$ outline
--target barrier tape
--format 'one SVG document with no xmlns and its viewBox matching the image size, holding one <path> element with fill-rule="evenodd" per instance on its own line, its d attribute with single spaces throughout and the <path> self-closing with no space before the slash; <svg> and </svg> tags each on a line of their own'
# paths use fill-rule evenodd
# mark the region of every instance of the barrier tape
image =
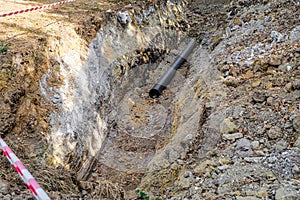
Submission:
<svg viewBox="0 0 300 200">
<path fill-rule="evenodd" d="M 58 2 L 46 5 L 40 6 L 35 7 L 22 10 L 12 12 L 3 14 L 0 14 L 0 17 L 5 17 L 18 14 L 29 12 L 36 10 L 43 9 L 51 7 L 58 5 L 61 5 L 66 3 L 76 1 L 74 0 L 66 0 L 64 1 Z"/>
<path fill-rule="evenodd" d="M 26 168 L 18 158 L 8 146 L 0 136 L 0 148 L 13 167 L 18 173 L 19 174 L 26 185 L 30 190 L 34 196 L 37 200 L 50 200 L 49 196 L 46 193 L 40 186 L 36 181 L 29 171 Z"/>
</svg>

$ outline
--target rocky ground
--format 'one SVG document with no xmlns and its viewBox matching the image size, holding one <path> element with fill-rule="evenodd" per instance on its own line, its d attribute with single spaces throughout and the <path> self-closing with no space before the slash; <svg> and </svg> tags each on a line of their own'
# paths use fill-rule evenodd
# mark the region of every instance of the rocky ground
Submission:
<svg viewBox="0 0 300 200">
<path fill-rule="evenodd" d="M 153 198 L 170 199 L 299 199 L 300 195 L 300 69 L 300 3 L 296 1 L 265 1 L 235 0 L 230 2 L 191 0 L 186 11 L 189 29 L 184 29 L 189 35 L 197 38 L 201 45 L 198 61 L 196 57 L 198 50 L 194 55 L 193 62 L 201 61 L 201 55 L 208 55 L 210 66 L 216 74 L 213 81 L 202 80 L 212 85 L 205 88 L 201 82 L 195 90 L 200 100 L 191 104 L 199 113 L 197 124 L 194 137 L 184 143 L 184 151 L 178 155 L 170 148 L 167 156 L 158 157 L 159 165 L 152 165 L 147 173 L 131 175 L 132 180 L 126 180 L 124 186 L 131 184 L 148 194 Z M 104 180 L 93 183 L 83 182 L 79 183 L 74 172 L 62 167 L 57 168 L 49 165 L 48 161 L 46 136 L 49 132 L 49 113 L 57 109 L 43 98 L 39 91 L 39 81 L 50 67 L 58 67 L 56 61 L 49 58 L 51 48 L 58 37 L 64 37 L 66 32 L 75 38 L 80 47 L 86 46 L 95 36 L 97 31 L 105 22 L 107 15 L 115 15 L 117 10 L 125 10 L 133 7 L 142 8 L 138 1 L 125 8 L 130 2 L 124 1 L 122 5 L 116 5 L 117 1 L 96 2 L 88 1 L 77 2 L 47 11 L 40 12 L 42 19 L 34 18 L 29 20 L 22 16 L 0 22 L 2 33 L 1 40 L 0 101 L 1 113 L 0 132 L 2 136 L 50 195 L 54 199 L 91 197 L 84 188 L 92 188 L 95 193 L 99 193 L 111 199 L 135 199 L 137 195 L 129 192 L 125 198 L 123 189 L 115 184 L 118 180 L 112 180 L 112 174 L 103 175 Z M 2 155 L 0 173 L 0 199 L 28 199 L 33 198 Z M 20 5 L 32 6 L 37 4 L 50 3 L 47 1 L 20 1 Z M 55 76 L 50 82 L 59 87 L 64 82 Z M 181 112 L 178 104 L 186 101 L 186 95 L 175 104 L 175 112 Z M 175 97 L 167 93 L 161 102 L 169 103 L 168 97 Z M 10 9 L 12 5 L 7 5 L 5 12 Z M 186 112 L 182 112 L 185 117 L 190 115 Z M 200 65 L 190 69 L 199 69 Z M 175 131 L 181 127 L 172 127 Z M 23 23 L 18 25 L 16 19 Z M 72 15 L 76 10 L 77 16 Z M 41 25 L 46 21 L 48 25 Z"/>
<path fill-rule="evenodd" d="M 174 162 L 167 162 L 160 171 L 151 173 L 151 177 L 157 174 L 165 175 L 164 169 L 174 170 L 179 169 L 178 176 L 173 183 L 166 183 L 167 187 L 158 183 L 160 189 L 156 188 L 157 183 L 146 178 L 143 186 L 148 190 L 159 196 L 155 191 L 164 191 L 164 198 L 177 199 L 296 199 L 300 198 L 299 183 L 299 118 L 299 47 L 299 2 L 279 1 L 266 2 L 252 1 L 234 1 L 226 6 L 202 6 L 196 1 L 190 5 L 193 12 L 190 16 L 192 27 L 191 33 L 202 39 L 202 45 L 209 49 L 213 66 L 219 70 L 221 77 L 223 90 L 227 94 L 222 98 L 219 109 L 209 105 L 205 108 L 215 110 L 206 115 L 207 121 L 214 119 L 213 112 L 224 113 L 226 117 L 221 121 L 219 130 L 211 130 L 204 127 L 208 125 L 205 121 L 200 131 L 204 138 L 202 145 L 194 146 L 197 141 L 192 142 L 187 155 L 183 154 Z M 211 134 L 215 134 L 217 142 L 213 149 L 202 155 L 202 150 L 205 146 L 205 138 Z"/>
</svg>

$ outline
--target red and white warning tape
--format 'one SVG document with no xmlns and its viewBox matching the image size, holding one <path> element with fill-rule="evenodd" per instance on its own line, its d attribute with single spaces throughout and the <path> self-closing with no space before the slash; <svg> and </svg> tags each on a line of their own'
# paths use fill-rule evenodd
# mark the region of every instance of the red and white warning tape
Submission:
<svg viewBox="0 0 300 200">
<path fill-rule="evenodd" d="M 58 2 L 46 5 L 40 6 L 35 7 L 21 10 L 8 13 L 2 14 L 0 14 L 0 17 L 5 17 L 18 14 L 24 13 L 40 9 L 43 9 L 51 7 L 58 5 L 61 5 L 66 3 L 76 1 L 74 0 L 66 0 L 64 1 Z"/>
<path fill-rule="evenodd" d="M 24 182 L 31 191 L 36 199 L 41 200 L 48 200 L 50 199 L 48 195 L 46 193 L 40 186 L 33 177 L 30 173 L 18 158 L 8 146 L 0 136 L 0 148 L 11 164 L 21 177 Z"/>
</svg>

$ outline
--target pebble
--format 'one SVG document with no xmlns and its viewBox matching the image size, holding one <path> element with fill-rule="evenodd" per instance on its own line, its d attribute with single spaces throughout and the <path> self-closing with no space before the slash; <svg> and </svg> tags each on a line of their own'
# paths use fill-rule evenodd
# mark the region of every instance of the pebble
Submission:
<svg viewBox="0 0 300 200">
<path fill-rule="evenodd" d="M 288 72 L 292 70 L 292 66 L 288 65 L 286 68 L 286 69 Z"/>
<path fill-rule="evenodd" d="M 268 194 L 266 189 L 264 188 L 262 188 L 257 192 L 256 197 L 261 198 L 266 198 Z"/>
<path fill-rule="evenodd" d="M 250 163 L 260 163 L 262 159 L 261 157 L 245 157 L 244 160 Z"/>
<path fill-rule="evenodd" d="M 292 83 L 294 91 L 295 90 L 300 90 L 300 80 L 297 80 Z"/>
<path fill-rule="evenodd" d="M 210 170 L 209 166 L 214 167 L 215 167 L 218 165 L 212 161 L 208 160 L 205 161 L 201 163 L 197 166 L 195 167 L 194 171 L 195 173 L 200 175 L 206 173 L 207 171 L 211 171 L 211 168 Z"/>
<path fill-rule="evenodd" d="M 300 148 L 300 137 L 299 135 L 296 141 L 293 146 L 296 147 Z"/>
<path fill-rule="evenodd" d="M 223 171 L 229 168 L 231 166 L 227 165 L 221 165 L 223 166 L 218 166 L 217 168 L 222 171 Z"/>
<path fill-rule="evenodd" d="M 82 190 L 82 195 L 84 196 L 88 194 L 89 193 L 85 190 Z"/>
<path fill-rule="evenodd" d="M 285 85 L 285 89 L 290 92 L 292 89 L 292 83 L 288 83 Z"/>
<path fill-rule="evenodd" d="M 222 165 L 232 164 L 232 160 L 229 158 L 223 158 L 219 160 L 219 163 Z"/>
<path fill-rule="evenodd" d="M 296 164 L 292 169 L 292 173 L 295 174 L 299 174 L 300 170 L 298 166 Z"/>
<path fill-rule="evenodd" d="M 190 171 L 185 171 L 183 175 L 184 178 L 189 178 L 189 177 L 193 178 L 193 173 Z"/>
<path fill-rule="evenodd" d="M 253 149 L 257 149 L 260 145 L 259 141 L 255 141 L 251 142 L 251 144 Z"/>
<path fill-rule="evenodd" d="M 130 15 L 128 11 L 120 12 L 120 10 L 117 14 L 117 19 L 119 23 L 124 24 L 130 23 L 132 22 L 132 18 L 131 20 Z"/>
<path fill-rule="evenodd" d="M 243 157 L 247 157 L 252 155 L 253 153 L 251 143 L 248 139 L 243 138 L 239 140 L 238 140 L 236 144 L 236 153 L 241 156 Z"/>
<path fill-rule="evenodd" d="M 179 165 L 177 163 L 173 163 L 171 166 L 171 169 L 175 170 L 179 169 Z"/>
<path fill-rule="evenodd" d="M 181 175 L 179 180 L 177 181 L 177 185 L 182 188 L 185 189 L 190 188 L 192 181 L 193 183 L 194 178 L 193 174 L 191 173 L 193 172 L 187 171 L 185 172 Z"/>
<path fill-rule="evenodd" d="M 259 80 L 252 82 L 251 86 L 254 88 L 258 87 L 261 83 L 261 81 Z"/>
<path fill-rule="evenodd" d="M 269 62 L 269 65 L 276 66 L 277 66 L 281 65 L 282 61 L 282 56 L 274 56 L 273 58 L 272 56 Z"/>
<path fill-rule="evenodd" d="M 234 106 L 233 114 L 233 118 L 236 119 L 241 118 L 239 117 L 243 116 L 243 114 L 245 110 L 246 109 L 240 106 L 236 106 L 235 108 Z"/>
<path fill-rule="evenodd" d="M 252 97 L 254 102 L 257 103 L 263 103 L 266 99 L 266 98 L 265 94 L 257 92 L 252 96 L 254 97 Z"/>
<path fill-rule="evenodd" d="M 281 128 L 277 126 L 275 126 L 271 127 L 268 131 L 267 134 L 270 139 L 276 139 L 282 136 L 282 132 Z"/>
<path fill-rule="evenodd" d="M 226 134 L 233 133 L 237 131 L 237 127 L 232 121 L 230 118 L 226 118 L 220 125 L 220 131 L 222 134 Z"/>
<path fill-rule="evenodd" d="M 286 63 L 281 65 L 277 68 L 280 70 L 284 72 L 288 72 L 292 70 L 294 67 L 295 69 L 296 64 L 294 63 Z"/>
<path fill-rule="evenodd" d="M 273 181 L 277 179 L 275 175 L 271 172 L 267 172 L 266 174 L 266 178 L 270 181 Z"/>
<path fill-rule="evenodd" d="M 257 156 L 265 156 L 267 154 L 262 150 L 256 150 L 255 153 Z"/>
<path fill-rule="evenodd" d="M 288 143 L 286 141 L 282 140 L 281 140 L 277 142 L 275 146 L 275 148 L 277 151 L 281 151 L 285 150 L 288 146 Z"/>
<path fill-rule="evenodd" d="M 267 100 L 267 104 L 269 105 L 273 105 L 274 101 L 274 98 L 272 97 L 268 97 Z"/>
<path fill-rule="evenodd" d="M 276 31 L 271 31 L 271 36 L 273 40 L 278 42 L 282 40 L 283 36 L 282 34 Z"/>
<path fill-rule="evenodd" d="M 300 115 L 296 116 L 293 120 L 293 127 L 296 132 L 300 133 Z"/>
<path fill-rule="evenodd" d="M 1 194 L 5 195 L 10 193 L 8 183 L 7 185 L 4 181 L 0 180 L 0 188 Z"/>
<path fill-rule="evenodd" d="M 235 133 L 231 134 L 225 134 L 221 135 L 223 136 L 223 139 L 228 140 L 230 140 L 235 141 L 235 140 L 243 137 L 243 134 L 241 133 Z"/>
</svg>

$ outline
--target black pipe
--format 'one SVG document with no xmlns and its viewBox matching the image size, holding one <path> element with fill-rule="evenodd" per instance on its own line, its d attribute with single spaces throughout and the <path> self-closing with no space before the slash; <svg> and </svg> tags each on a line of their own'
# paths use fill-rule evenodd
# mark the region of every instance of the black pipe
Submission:
<svg viewBox="0 0 300 200">
<path fill-rule="evenodd" d="M 191 53 L 196 45 L 196 41 L 193 39 L 188 45 L 186 49 L 179 55 L 175 61 L 170 67 L 159 80 L 149 92 L 149 96 L 152 98 L 158 98 L 162 92 L 167 86 L 171 81 L 175 75 L 176 74 L 176 70 L 187 60 L 187 58 Z"/>
</svg>

